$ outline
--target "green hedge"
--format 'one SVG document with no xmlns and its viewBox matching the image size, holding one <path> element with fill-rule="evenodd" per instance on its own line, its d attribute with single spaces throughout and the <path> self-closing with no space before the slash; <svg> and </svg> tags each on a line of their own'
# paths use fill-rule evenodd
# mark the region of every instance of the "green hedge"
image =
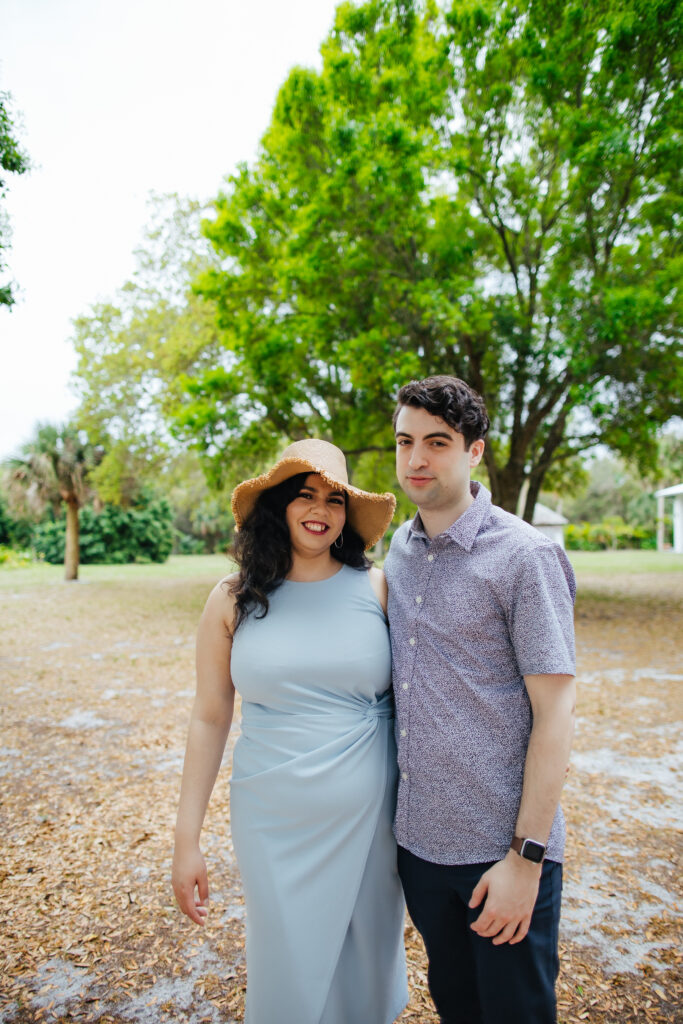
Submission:
<svg viewBox="0 0 683 1024">
<path fill-rule="evenodd" d="M 89 505 L 79 511 L 80 536 L 80 563 L 119 564 L 135 562 L 165 562 L 173 548 L 172 510 L 167 499 L 148 500 L 138 507 L 126 508 L 110 505 L 97 512 Z M 34 549 L 47 561 L 54 564 L 63 563 L 65 544 L 65 517 L 52 521 L 44 522 L 35 526 L 32 542 Z"/>
<path fill-rule="evenodd" d="M 589 551 L 624 549 L 656 549 L 656 528 L 628 525 L 621 516 L 614 516 L 597 523 L 583 522 L 579 524 L 570 524 L 565 527 L 565 545 L 567 549 Z"/>
</svg>

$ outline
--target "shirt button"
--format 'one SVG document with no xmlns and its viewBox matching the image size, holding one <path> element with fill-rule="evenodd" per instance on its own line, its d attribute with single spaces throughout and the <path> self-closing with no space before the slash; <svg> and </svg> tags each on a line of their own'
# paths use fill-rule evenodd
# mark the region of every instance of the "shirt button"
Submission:
<svg viewBox="0 0 683 1024">
<path fill-rule="evenodd" d="M 409 644 L 412 646 L 414 646 L 416 642 L 416 641 L 415 637 L 411 637 L 409 640 Z"/>
<path fill-rule="evenodd" d="M 428 557 L 428 561 L 432 562 L 434 559 L 434 555 L 432 554 L 430 554 L 426 557 Z"/>
<path fill-rule="evenodd" d="M 402 775 L 402 779 L 405 781 L 407 781 L 408 777 L 407 773 L 403 771 Z"/>
<path fill-rule="evenodd" d="M 400 733 L 401 737 L 406 737 L 407 735 L 407 730 L 405 729 L 401 729 Z"/>
<path fill-rule="evenodd" d="M 419 604 L 422 602 L 422 597 L 418 595 L 415 599 L 416 603 Z"/>
<path fill-rule="evenodd" d="M 409 689 L 408 688 L 408 683 L 404 682 L 402 685 L 402 689 L 405 690 Z"/>
</svg>

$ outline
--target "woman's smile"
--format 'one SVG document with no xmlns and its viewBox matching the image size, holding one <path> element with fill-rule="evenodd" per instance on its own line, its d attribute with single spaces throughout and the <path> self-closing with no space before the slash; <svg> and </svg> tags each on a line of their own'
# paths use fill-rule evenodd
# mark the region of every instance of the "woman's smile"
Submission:
<svg viewBox="0 0 683 1024">
<path fill-rule="evenodd" d="M 317 521 L 304 521 L 302 524 L 308 531 L 320 534 L 326 532 L 331 528 L 327 524 Z"/>
</svg>

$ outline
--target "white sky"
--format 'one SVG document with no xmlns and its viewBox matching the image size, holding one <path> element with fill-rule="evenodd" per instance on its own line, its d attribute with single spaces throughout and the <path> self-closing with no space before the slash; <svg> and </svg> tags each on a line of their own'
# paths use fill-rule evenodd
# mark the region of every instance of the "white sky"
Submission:
<svg viewBox="0 0 683 1024">
<path fill-rule="evenodd" d="M 210 199 L 240 160 L 251 160 L 267 124 L 278 89 L 292 65 L 320 66 L 318 48 L 332 26 L 336 0 L 0 0 L 0 91 L 12 93 L 12 112 L 23 117 L 21 140 L 35 167 L 27 175 L 9 177 L 9 191 L 2 206 L 12 220 L 13 240 L 8 256 L 10 275 L 19 285 L 18 299 L 11 311 L 0 306 L 0 458 L 12 453 L 31 436 L 37 421 L 64 421 L 76 406 L 68 381 L 76 362 L 70 342 L 71 320 L 99 300 L 111 298 L 133 270 L 132 254 L 147 221 L 146 200 L 153 190 Z"/>
</svg>

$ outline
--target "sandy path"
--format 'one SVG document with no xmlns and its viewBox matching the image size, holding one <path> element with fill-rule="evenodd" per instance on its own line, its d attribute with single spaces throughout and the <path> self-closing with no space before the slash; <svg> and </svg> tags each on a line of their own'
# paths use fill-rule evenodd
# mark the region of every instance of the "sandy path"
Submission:
<svg viewBox="0 0 683 1024">
<path fill-rule="evenodd" d="M 242 1020 L 245 978 L 242 901 L 229 839 L 226 771 L 214 794 L 204 840 L 213 885 L 211 921 L 203 933 L 180 917 L 168 886 L 171 832 L 193 681 L 193 633 L 211 580 L 23 586 L 18 575 L 15 589 L 0 588 L 0 710 L 0 812 L 2 819 L 0 874 L 0 1020 L 6 1024 L 34 1021 L 175 1022 L 203 1024 Z M 618 591 L 608 594 L 609 583 L 594 581 L 600 592 L 582 596 L 577 609 L 580 691 L 578 732 L 564 803 L 570 830 L 563 923 L 563 968 L 559 990 L 560 1021 L 604 1024 L 682 1020 L 680 979 L 681 867 L 680 739 L 683 617 L 683 575 L 619 580 Z M 421 948 L 408 928 L 412 1001 L 402 1020 L 432 1024 Z"/>
</svg>

